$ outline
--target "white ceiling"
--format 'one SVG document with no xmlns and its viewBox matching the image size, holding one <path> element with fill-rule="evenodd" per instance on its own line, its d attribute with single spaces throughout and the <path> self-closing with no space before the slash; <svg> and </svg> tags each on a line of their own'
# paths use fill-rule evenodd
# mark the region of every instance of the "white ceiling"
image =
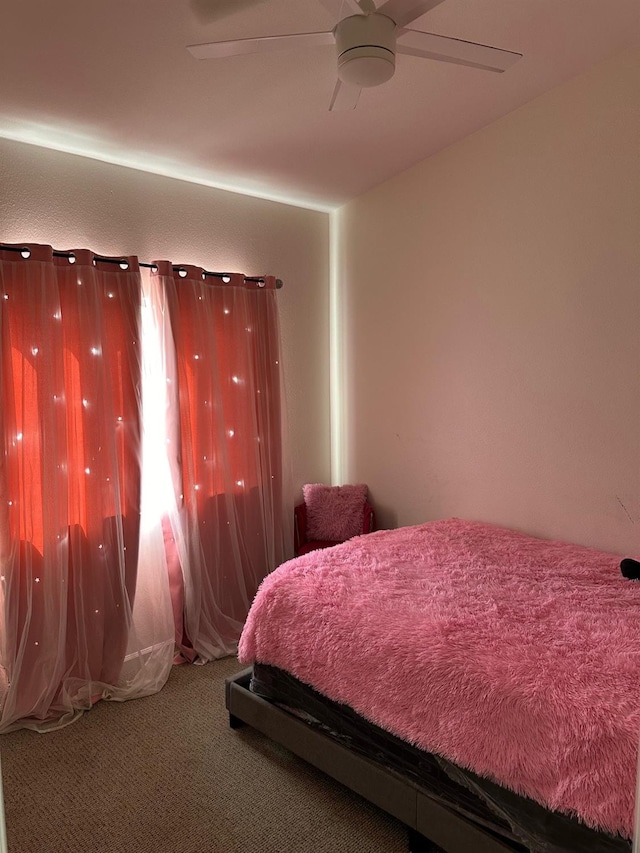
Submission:
<svg viewBox="0 0 640 853">
<path fill-rule="evenodd" d="M 328 105 L 336 77 L 334 48 L 324 46 L 290 53 L 249 55 L 199 62 L 184 49 L 189 44 L 217 40 L 331 29 L 336 22 L 317 0 L 224 0 L 233 12 L 205 22 L 192 5 L 206 0 L 15 0 L 2 8 L 3 43 L 0 52 L 0 136 L 24 140 L 227 188 L 322 209 L 335 207 L 509 112 L 621 48 L 640 42 L 640 5 L 637 0 L 448 0 L 410 25 L 414 28 L 521 52 L 524 57 L 503 75 L 409 56 L 398 56 L 394 79 L 377 88 L 364 90 L 355 112 L 328 112 Z"/>
</svg>

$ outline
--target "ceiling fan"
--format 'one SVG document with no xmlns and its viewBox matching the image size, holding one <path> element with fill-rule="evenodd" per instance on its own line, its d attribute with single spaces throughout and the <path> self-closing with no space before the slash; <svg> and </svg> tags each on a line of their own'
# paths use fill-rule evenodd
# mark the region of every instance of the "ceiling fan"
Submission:
<svg viewBox="0 0 640 853">
<path fill-rule="evenodd" d="M 196 59 L 213 59 L 245 54 L 290 50 L 307 46 L 336 45 L 338 79 L 330 104 L 329 110 L 352 109 L 356 107 L 362 88 L 377 86 L 389 80 L 394 75 L 396 54 L 404 54 L 496 72 L 503 72 L 521 58 L 521 54 L 485 45 L 410 29 L 405 26 L 444 1 L 442 0 L 386 0 L 376 9 L 375 0 L 318 0 L 339 20 L 333 30 L 329 31 L 230 40 L 187 46 L 189 51 Z M 340 17 L 345 8 L 349 14 L 345 17 Z"/>
</svg>

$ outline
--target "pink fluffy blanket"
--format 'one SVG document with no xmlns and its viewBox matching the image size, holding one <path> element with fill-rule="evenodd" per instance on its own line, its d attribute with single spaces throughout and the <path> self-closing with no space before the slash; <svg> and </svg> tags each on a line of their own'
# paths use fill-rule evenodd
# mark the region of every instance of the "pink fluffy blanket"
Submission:
<svg viewBox="0 0 640 853">
<path fill-rule="evenodd" d="M 283 565 L 265 579 L 253 603 L 240 643 L 239 656 L 243 663 L 258 661 L 282 668 L 337 702 L 345 703 L 379 726 L 428 751 L 436 753 L 558 811 L 574 815 L 591 826 L 631 838 L 640 719 L 640 583 L 622 579 L 617 556 L 569 544 L 540 540 L 509 530 L 454 519 L 362 536 L 329 550 L 313 552 Z"/>
</svg>

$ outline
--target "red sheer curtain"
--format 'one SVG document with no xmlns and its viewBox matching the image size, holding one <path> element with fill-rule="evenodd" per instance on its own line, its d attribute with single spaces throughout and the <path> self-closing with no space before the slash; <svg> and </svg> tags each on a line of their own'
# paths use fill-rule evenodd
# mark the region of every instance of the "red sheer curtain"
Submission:
<svg viewBox="0 0 640 853">
<path fill-rule="evenodd" d="M 128 643 L 137 566 L 140 510 L 140 280 L 136 258 L 125 259 L 121 265 L 98 261 L 86 249 L 73 252 L 75 262 L 54 256 L 50 246 L 31 246 L 29 258 L 0 249 L 0 439 L 4 445 L 0 463 L 0 557 L 2 568 L 2 710 L 0 730 L 8 730 L 20 719 L 22 725 L 44 727 L 48 721 L 66 722 L 118 683 Z"/>
<path fill-rule="evenodd" d="M 175 380 L 168 376 L 173 403 L 167 409 L 178 416 L 170 420 L 167 436 L 172 458 L 177 508 L 173 529 L 181 565 L 179 578 L 172 572 L 177 644 L 186 659 L 210 659 L 233 653 L 253 597 L 263 577 L 291 554 L 291 513 L 282 508 L 288 497 L 283 489 L 281 375 L 275 279 L 270 276 L 259 282 L 246 281 L 241 275 L 230 275 L 227 280 L 203 275 L 202 269 L 188 266 L 173 271 L 169 263 L 160 261 L 155 279 L 165 300 L 175 348 Z"/>
</svg>

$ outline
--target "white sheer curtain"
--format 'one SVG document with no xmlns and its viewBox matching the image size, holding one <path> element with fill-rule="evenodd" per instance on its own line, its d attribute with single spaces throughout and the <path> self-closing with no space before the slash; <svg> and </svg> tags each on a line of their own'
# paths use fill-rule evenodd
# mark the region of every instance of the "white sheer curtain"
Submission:
<svg viewBox="0 0 640 853">
<path fill-rule="evenodd" d="M 158 271 L 152 275 L 157 324 L 165 341 L 166 407 L 166 442 L 171 468 L 172 493 L 163 502 L 169 524 L 166 534 L 178 649 L 185 660 L 205 661 L 234 653 L 247 614 L 258 586 L 267 573 L 292 555 L 292 504 L 285 435 L 282 373 L 275 278 L 251 282 L 240 275 L 205 276 L 201 267 L 184 266 L 176 269 L 167 261 L 156 261 Z"/>
<path fill-rule="evenodd" d="M 142 356 L 140 275 L 135 257 L 111 264 L 97 259 L 89 250 L 74 250 L 70 257 L 55 257 L 50 246 L 33 245 L 22 254 L 0 249 L 0 548 L 2 607 L 1 611 L 0 732 L 22 727 L 44 730 L 67 724 L 100 699 L 124 700 L 154 692 L 167 680 L 173 654 L 173 630 L 162 531 L 142 509 L 141 494 L 149 492 L 148 477 L 156 462 L 142 454 L 142 374 L 153 369 Z"/>
<path fill-rule="evenodd" d="M 261 580 L 292 552 L 292 500 L 285 447 L 281 366 L 275 278 L 248 281 L 241 275 L 205 276 L 202 269 L 159 261 L 153 274 L 140 270 L 137 258 L 103 259 L 84 249 L 55 254 L 51 246 L 32 245 L 22 252 L 0 247 L 0 733 L 24 726 L 41 731 L 69 724 L 101 698 L 122 701 L 158 691 L 166 681 L 173 661 L 203 662 L 234 652 L 252 598 Z"/>
</svg>

